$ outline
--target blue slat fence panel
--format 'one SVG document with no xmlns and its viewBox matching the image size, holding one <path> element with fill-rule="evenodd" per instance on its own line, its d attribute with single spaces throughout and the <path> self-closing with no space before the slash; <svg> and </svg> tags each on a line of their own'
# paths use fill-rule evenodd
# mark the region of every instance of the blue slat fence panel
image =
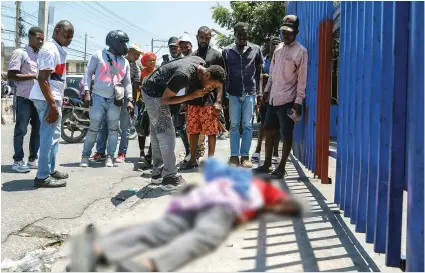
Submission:
<svg viewBox="0 0 425 273">
<path fill-rule="evenodd" d="M 309 54 L 307 87 L 303 121 L 296 125 L 293 151 L 296 157 L 309 169 L 320 176 L 327 164 L 324 160 L 323 147 L 329 137 L 322 134 L 321 122 L 327 122 L 328 115 L 321 112 L 327 108 L 321 104 L 327 100 L 326 84 L 322 80 L 329 75 L 318 69 L 327 67 L 321 62 L 325 58 L 323 42 L 321 23 L 325 22 L 326 18 L 334 19 L 333 30 L 340 29 L 340 46 L 338 92 L 337 164 L 335 187 L 335 202 L 355 226 L 356 232 L 366 232 L 366 243 L 373 243 L 375 252 L 386 254 L 386 265 L 396 267 L 400 265 L 403 204 L 403 190 L 408 190 L 406 257 L 406 271 L 424 271 L 424 65 L 424 2 L 352 1 L 343 1 L 333 10 L 328 7 L 333 2 L 299 1 L 289 1 L 287 13 L 299 15 L 300 21 L 300 34 L 296 39 L 307 48 Z"/>
</svg>

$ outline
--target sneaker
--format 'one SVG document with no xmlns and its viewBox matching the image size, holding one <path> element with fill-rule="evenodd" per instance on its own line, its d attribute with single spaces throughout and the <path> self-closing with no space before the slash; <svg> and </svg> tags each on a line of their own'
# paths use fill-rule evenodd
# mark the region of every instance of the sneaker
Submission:
<svg viewBox="0 0 425 273">
<path fill-rule="evenodd" d="M 27 165 L 30 169 L 37 169 L 38 167 L 38 163 L 37 159 L 33 159 L 35 160 L 28 160 Z"/>
<path fill-rule="evenodd" d="M 45 179 L 41 179 L 35 178 L 34 181 L 34 187 L 39 188 L 50 188 L 65 187 L 67 183 L 65 180 L 58 180 L 50 176 L 49 177 Z"/>
<path fill-rule="evenodd" d="M 19 161 L 15 161 L 12 167 L 12 171 L 13 170 L 19 173 L 27 173 L 31 171 L 29 167 L 27 166 L 23 160 Z"/>
<path fill-rule="evenodd" d="M 260 159 L 260 153 L 255 152 L 251 157 L 251 161 L 255 163 L 258 163 Z"/>
<path fill-rule="evenodd" d="M 226 140 L 227 139 L 225 135 L 223 134 L 219 134 L 217 138 L 219 140 Z"/>
<path fill-rule="evenodd" d="M 125 161 L 125 154 L 121 152 L 117 154 L 119 155 L 118 156 L 115 160 L 116 163 L 121 163 Z"/>
<path fill-rule="evenodd" d="M 273 156 L 272 159 L 272 164 L 279 164 L 281 160 L 280 157 Z"/>
<path fill-rule="evenodd" d="M 186 161 L 181 165 L 180 170 L 188 170 L 196 168 L 199 166 L 198 162 L 193 163 L 190 161 Z"/>
<path fill-rule="evenodd" d="M 179 187 L 186 184 L 186 182 L 181 175 L 178 175 L 174 177 L 165 177 L 167 178 L 163 179 L 161 189 L 164 191 L 171 191 L 175 190 Z"/>
<path fill-rule="evenodd" d="M 228 163 L 230 164 L 228 165 L 235 166 L 239 166 L 239 157 L 237 156 L 231 156 Z"/>
<path fill-rule="evenodd" d="M 253 166 L 252 162 L 249 160 L 249 156 L 243 156 L 245 157 L 241 157 L 241 163 L 240 165 L 244 168 L 252 168 Z"/>
<path fill-rule="evenodd" d="M 186 160 L 186 162 L 191 160 L 191 156 L 189 152 L 188 155 L 187 153 L 184 159 L 185 162 Z"/>
<path fill-rule="evenodd" d="M 114 167 L 114 165 L 113 158 L 110 156 L 108 156 L 106 160 L 105 165 L 107 167 Z"/>
<path fill-rule="evenodd" d="M 56 170 L 56 171 L 50 174 L 50 176 L 58 180 L 66 179 L 70 177 L 69 176 L 67 173 L 60 172 Z"/>
<path fill-rule="evenodd" d="M 106 160 L 106 155 L 98 152 L 96 152 L 90 159 L 90 161 L 95 162 L 102 161 Z"/>
<path fill-rule="evenodd" d="M 89 158 L 85 157 L 84 156 L 81 160 L 80 165 L 80 167 L 88 167 L 89 165 Z"/>
<path fill-rule="evenodd" d="M 163 180 L 162 176 L 163 175 L 160 174 L 152 176 L 151 181 L 152 184 L 161 184 Z"/>
</svg>

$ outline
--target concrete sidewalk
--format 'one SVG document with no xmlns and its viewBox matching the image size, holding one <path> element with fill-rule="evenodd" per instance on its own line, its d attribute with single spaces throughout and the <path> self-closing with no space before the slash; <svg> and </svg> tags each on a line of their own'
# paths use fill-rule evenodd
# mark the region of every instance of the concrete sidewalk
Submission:
<svg viewBox="0 0 425 273">
<path fill-rule="evenodd" d="M 68 247 L 67 238 L 88 224 L 93 223 L 104 233 L 119 227 L 137 223 L 150 221 L 161 217 L 171 196 L 160 190 L 157 186 L 149 185 L 150 174 L 140 172 L 136 158 L 138 153 L 137 141 L 130 141 L 129 154 L 129 162 L 121 164 L 116 168 L 101 168 L 97 165 L 93 168 L 82 169 L 77 166 L 83 144 L 60 145 L 61 165 L 71 169 L 70 185 L 66 188 L 56 191 L 49 189 L 38 191 L 31 190 L 30 182 L 24 182 L 26 190 L 11 191 L 12 183 L 15 188 L 21 185 L 15 174 L 3 172 L 9 167 L 2 165 L 2 260 L 8 259 L 9 270 L 56 271 L 63 271 L 67 262 L 66 256 Z M 333 186 L 321 184 L 293 157 L 287 167 L 288 175 L 285 180 L 274 182 L 292 193 L 308 204 L 308 214 L 302 219 L 291 219 L 266 215 L 255 221 L 239 227 L 216 252 L 197 260 L 180 270 L 185 272 L 276 271 L 397 271 L 397 269 L 384 267 L 384 255 L 373 254 L 370 245 L 366 245 L 354 235 L 349 224 L 343 218 L 335 204 L 328 201 L 333 199 Z M 217 155 L 225 160 L 229 155 L 229 139 L 217 142 Z M 181 173 L 188 182 L 198 183 L 202 180 L 200 173 Z M 116 198 L 119 192 L 137 189 L 137 193 L 123 201 Z M 5 146 L 4 138 L 2 134 L 2 159 L 4 164 L 3 152 L 11 149 Z M 183 150 L 181 141 L 177 140 L 178 152 Z M 15 218 L 15 213 L 26 213 Z M 21 261 L 21 265 L 16 263 L 9 260 Z M 257 142 L 254 138 L 252 150 Z"/>
</svg>

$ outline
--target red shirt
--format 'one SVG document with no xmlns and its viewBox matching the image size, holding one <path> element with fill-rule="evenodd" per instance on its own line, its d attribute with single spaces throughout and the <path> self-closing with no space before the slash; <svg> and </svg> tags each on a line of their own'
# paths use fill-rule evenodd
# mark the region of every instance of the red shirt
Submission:
<svg viewBox="0 0 425 273">
<path fill-rule="evenodd" d="M 259 190 L 264 202 L 264 206 L 268 206 L 275 205 L 278 201 L 287 196 L 287 195 L 284 191 L 273 185 L 272 184 L 259 179 L 254 179 L 253 182 L 254 186 Z M 242 221 L 250 220 L 256 217 L 257 215 L 257 210 L 253 210 L 249 211 L 246 211 L 242 213 L 241 217 L 238 217 L 237 222 L 239 223 Z"/>
</svg>

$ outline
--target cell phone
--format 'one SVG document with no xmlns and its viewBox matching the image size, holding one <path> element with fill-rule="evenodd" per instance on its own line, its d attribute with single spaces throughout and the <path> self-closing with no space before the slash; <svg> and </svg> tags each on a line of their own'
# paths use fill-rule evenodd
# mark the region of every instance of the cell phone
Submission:
<svg viewBox="0 0 425 273">
<path fill-rule="evenodd" d="M 162 56 L 164 62 L 168 63 L 170 60 L 169 61 L 169 56 L 170 55 L 166 54 Z"/>
</svg>

